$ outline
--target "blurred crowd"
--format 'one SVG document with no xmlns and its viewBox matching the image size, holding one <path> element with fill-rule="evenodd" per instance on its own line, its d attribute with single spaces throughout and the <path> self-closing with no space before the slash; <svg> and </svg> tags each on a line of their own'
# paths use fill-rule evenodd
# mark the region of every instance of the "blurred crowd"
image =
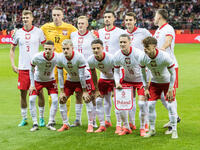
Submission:
<svg viewBox="0 0 200 150">
<path fill-rule="evenodd" d="M 117 17 L 116 21 L 116 25 L 123 28 L 123 20 L 124 14 L 128 11 L 132 11 L 136 13 L 137 17 L 137 26 L 142 27 L 149 29 L 153 29 L 157 28 L 153 24 L 153 18 L 155 10 L 159 8 L 166 8 L 169 12 L 169 23 L 176 29 L 190 29 L 191 31 L 195 29 L 200 29 L 200 0 L 155 0 L 94 0 L 96 1 L 90 0 L 33 0 L 35 1 L 27 0 L 15 0 L 11 1 L 7 0 L 0 0 L 0 28 L 1 34 L 9 34 L 10 31 L 15 28 L 19 28 L 23 26 L 21 19 L 21 14 L 24 9 L 28 9 L 32 11 L 34 16 L 34 26 L 40 26 L 47 22 L 51 22 L 51 12 L 52 8 L 58 5 L 64 8 L 64 21 L 72 24 L 76 26 L 76 18 L 81 15 L 86 15 L 89 19 L 91 27 L 95 29 L 103 26 L 102 15 L 104 10 L 108 10 L 111 9 L 115 11 Z"/>
</svg>

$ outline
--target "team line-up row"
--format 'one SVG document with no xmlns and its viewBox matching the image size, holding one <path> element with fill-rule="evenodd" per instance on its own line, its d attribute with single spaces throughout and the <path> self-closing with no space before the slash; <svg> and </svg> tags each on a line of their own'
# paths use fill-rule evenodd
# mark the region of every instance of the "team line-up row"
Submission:
<svg viewBox="0 0 200 150">
<path fill-rule="evenodd" d="M 155 18 L 155 22 L 159 27 L 153 37 L 146 29 L 138 28 L 134 26 L 136 19 L 135 14 L 131 12 L 127 13 L 125 19 L 125 23 L 127 27 L 126 31 L 116 27 L 113 24 L 115 17 L 113 12 L 105 12 L 104 17 L 105 28 L 101 29 L 97 32 L 91 32 L 87 30 L 88 24 L 87 17 L 81 15 L 78 19 L 78 31 L 72 26 L 62 22 L 63 10 L 59 7 L 55 7 L 52 12 L 54 23 L 48 23 L 39 28 L 32 26 L 32 12 L 24 10 L 22 15 L 24 27 L 15 32 L 13 38 L 13 44 L 11 47 L 10 56 L 13 70 L 19 74 L 18 83 L 18 87 L 21 92 L 21 98 L 22 106 L 21 110 L 23 119 L 19 126 L 26 126 L 27 112 L 26 95 L 28 88 L 30 92 L 29 101 L 29 107 L 33 122 L 32 132 L 38 130 L 38 125 L 36 107 L 35 103 L 37 95 L 39 96 L 39 111 L 40 117 L 39 126 L 44 126 L 44 109 L 42 88 L 47 88 L 52 101 L 47 128 L 51 130 L 56 130 L 55 125 L 55 117 L 58 105 L 58 94 L 55 71 L 57 71 L 60 88 L 59 107 L 63 122 L 63 126 L 57 131 L 63 131 L 69 129 L 67 104 L 70 104 L 70 96 L 76 93 L 76 119 L 73 126 L 81 125 L 82 99 L 85 101 L 88 115 L 88 127 L 87 132 L 93 132 L 94 122 L 97 114 L 100 123 L 100 127 L 94 132 L 104 132 L 108 126 L 112 126 L 110 117 L 111 105 L 111 94 L 115 86 L 118 90 L 124 87 L 133 87 L 133 108 L 130 110 L 115 110 L 117 122 L 115 133 L 120 135 L 129 134 L 135 129 L 135 117 L 136 103 L 135 96 L 136 90 L 138 95 L 138 103 L 140 110 L 139 116 L 140 118 L 140 135 L 146 137 L 150 137 L 156 134 L 155 127 L 156 114 L 155 109 L 156 100 L 161 98 L 169 113 L 170 122 L 165 126 L 170 127 L 165 134 L 172 134 L 172 138 L 178 138 L 177 129 L 177 109 L 175 95 L 175 90 L 178 85 L 177 75 L 178 69 L 178 65 L 174 53 L 174 40 L 175 36 L 173 27 L 166 23 L 167 15 L 166 10 L 161 9 L 156 12 Z M 14 63 L 14 51 L 17 44 L 19 44 L 19 64 L 17 69 Z M 44 52 L 37 53 L 40 42 L 44 44 Z M 98 81 L 95 68 L 100 71 L 100 78 Z M 152 82 L 148 83 L 150 77 Z M 104 120 L 104 109 L 106 118 Z M 150 130 L 147 128 L 150 124 Z M 65 77 L 66 73 L 67 70 L 67 78 Z"/>
</svg>

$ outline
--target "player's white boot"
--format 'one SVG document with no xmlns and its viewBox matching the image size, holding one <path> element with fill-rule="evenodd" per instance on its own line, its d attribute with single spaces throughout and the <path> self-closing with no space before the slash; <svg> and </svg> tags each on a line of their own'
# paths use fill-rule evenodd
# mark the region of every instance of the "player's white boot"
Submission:
<svg viewBox="0 0 200 150">
<path fill-rule="evenodd" d="M 32 132 L 33 132 L 39 129 L 38 126 L 38 124 L 33 124 L 33 127 L 29 130 Z"/>
<path fill-rule="evenodd" d="M 172 134 L 172 127 L 170 126 L 169 125 L 168 130 L 165 131 L 166 136 L 167 135 Z"/>
<path fill-rule="evenodd" d="M 49 130 L 56 131 L 56 128 L 55 128 L 53 123 L 48 123 L 46 126 Z"/>
<path fill-rule="evenodd" d="M 151 129 L 150 129 L 148 133 L 145 133 L 147 134 L 143 137 L 148 138 L 155 135 L 156 133 L 156 131 Z"/>
<path fill-rule="evenodd" d="M 173 139 L 177 139 L 178 137 L 178 135 L 177 130 L 172 130 L 172 134 L 171 138 Z"/>
<path fill-rule="evenodd" d="M 170 121 L 168 122 L 165 124 L 164 124 L 163 128 L 168 128 L 170 125 Z"/>
</svg>

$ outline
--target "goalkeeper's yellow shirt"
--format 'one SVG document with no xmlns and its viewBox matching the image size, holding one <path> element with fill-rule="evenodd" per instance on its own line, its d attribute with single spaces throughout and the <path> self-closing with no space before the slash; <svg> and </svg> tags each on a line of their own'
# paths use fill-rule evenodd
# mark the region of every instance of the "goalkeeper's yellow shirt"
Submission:
<svg viewBox="0 0 200 150">
<path fill-rule="evenodd" d="M 55 51 L 59 53 L 63 52 L 62 51 L 62 42 L 66 39 L 70 39 L 70 37 L 71 33 L 77 30 L 73 25 L 65 23 L 66 22 L 61 22 L 63 23 L 59 26 L 55 26 L 55 25 L 52 21 L 51 23 L 47 23 L 42 26 L 41 27 L 41 28 L 43 31 L 45 35 L 46 39 L 46 40 L 50 40 L 54 42 Z"/>
</svg>

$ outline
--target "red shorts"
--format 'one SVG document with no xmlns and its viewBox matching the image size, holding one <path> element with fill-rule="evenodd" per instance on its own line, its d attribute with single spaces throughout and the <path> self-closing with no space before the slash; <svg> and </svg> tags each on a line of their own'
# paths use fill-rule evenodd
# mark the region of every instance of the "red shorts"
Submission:
<svg viewBox="0 0 200 150">
<path fill-rule="evenodd" d="M 101 95 L 107 95 L 109 91 L 110 92 L 114 90 L 113 89 L 115 85 L 115 84 L 114 80 L 110 79 L 99 79 L 98 83 L 98 87 Z"/>
<path fill-rule="evenodd" d="M 46 88 L 48 91 L 48 95 L 53 94 L 58 94 L 58 90 L 56 80 L 52 80 L 54 81 L 45 82 L 41 82 L 35 81 L 35 87 L 37 91 L 33 91 L 32 95 L 38 95 L 40 90 L 43 88 Z"/>
<path fill-rule="evenodd" d="M 19 70 L 18 79 L 18 89 L 23 90 L 28 90 L 30 86 L 30 83 L 29 70 Z"/>
<path fill-rule="evenodd" d="M 178 88 L 178 68 L 175 68 L 176 76 L 175 83 L 174 84 L 174 88 Z"/>
<path fill-rule="evenodd" d="M 122 80 L 119 82 L 121 83 L 123 87 L 133 87 L 133 89 L 135 92 L 137 88 L 137 94 L 140 95 L 144 96 L 145 95 L 144 92 L 144 88 L 141 87 L 143 87 L 143 83 L 141 82 L 129 82 Z"/>
<path fill-rule="evenodd" d="M 82 92 L 82 87 L 80 82 L 73 82 L 66 80 L 64 86 L 64 91 L 66 95 L 66 96 L 70 96 L 73 95 L 74 92 Z M 91 94 L 91 92 L 95 90 L 95 87 L 93 82 L 92 79 L 88 79 L 90 80 L 86 80 L 86 89 L 89 94 Z"/>
<path fill-rule="evenodd" d="M 165 98 L 169 88 L 169 83 L 155 83 L 151 82 L 150 85 L 149 89 L 150 97 L 149 101 L 154 101 L 160 99 L 161 99 L 161 93 L 164 92 L 164 94 Z M 173 96 L 175 97 L 176 91 L 175 89 L 173 92 Z M 165 99 L 167 100 L 166 97 Z"/>
</svg>

